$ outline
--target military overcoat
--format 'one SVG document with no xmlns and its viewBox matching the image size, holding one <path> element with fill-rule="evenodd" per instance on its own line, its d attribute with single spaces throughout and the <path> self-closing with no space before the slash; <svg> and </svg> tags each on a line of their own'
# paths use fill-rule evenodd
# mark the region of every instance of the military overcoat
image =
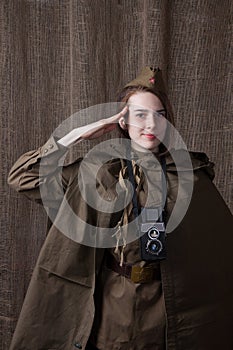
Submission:
<svg viewBox="0 0 233 350">
<path fill-rule="evenodd" d="M 80 209 L 81 198 L 78 188 L 77 174 L 82 160 L 79 160 L 70 165 L 63 167 L 62 176 L 58 163 L 61 153 L 55 140 L 51 138 L 46 144 L 37 150 L 29 152 L 20 157 L 11 170 L 8 184 L 34 201 L 41 203 L 41 186 L 46 185 L 42 203 L 49 208 L 50 228 L 36 264 L 11 344 L 10 350 L 61 350 L 84 349 L 90 334 L 95 312 L 94 301 L 95 279 L 103 261 L 105 249 L 85 246 L 74 241 L 59 230 L 53 222 L 57 216 L 62 216 L 61 210 L 64 198 L 74 206 L 80 216 L 86 217 L 84 206 Z M 166 310 L 167 325 L 166 342 L 167 350 L 233 350 L 233 256 L 232 252 L 233 242 L 232 215 L 213 183 L 213 165 L 204 153 L 191 152 L 192 169 L 183 169 L 187 172 L 194 170 L 194 187 L 191 201 L 186 214 L 176 229 L 166 237 L 167 258 L 160 263 Z M 166 170 L 168 187 L 167 210 L 171 212 L 177 197 L 177 169 L 172 159 L 168 157 Z M 99 179 L 101 189 L 110 193 L 118 178 L 114 171 L 106 170 L 105 176 Z M 106 216 L 96 214 L 92 224 L 106 220 Z M 41 171 L 39 164 L 46 170 L 47 177 Z"/>
</svg>

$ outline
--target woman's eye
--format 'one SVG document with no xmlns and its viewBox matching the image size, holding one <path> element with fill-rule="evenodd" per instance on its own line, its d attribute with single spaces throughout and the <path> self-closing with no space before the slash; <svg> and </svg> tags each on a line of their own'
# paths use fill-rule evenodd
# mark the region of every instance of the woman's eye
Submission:
<svg viewBox="0 0 233 350">
<path fill-rule="evenodd" d="M 137 114 L 136 113 L 136 117 L 140 118 L 144 118 L 145 116 L 145 114 L 141 113 Z"/>
<path fill-rule="evenodd" d="M 156 111 L 155 116 L 162 118 L 160 117 L 165 117 L 166 116 L 166 112 L 164 111 L 160 111 L 162 112 L 157 112 Z"/>
</svg>

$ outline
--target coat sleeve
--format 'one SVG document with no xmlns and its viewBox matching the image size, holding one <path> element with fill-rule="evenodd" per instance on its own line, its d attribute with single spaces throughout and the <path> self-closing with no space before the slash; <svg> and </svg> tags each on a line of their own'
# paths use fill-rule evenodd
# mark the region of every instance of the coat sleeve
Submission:
<svg viewBox="0 0 233 350">
<path fill-rule="evenodd" d="M 36 150 L 30 151 L 22 155 L 16 162 L 11 169 L 8 178 L 8 183 L 12 188 L 28 197 L 29 199 L 44 205 L 45 207 L 58 208 L 64 196 L 64 191 L 68 185 L 70 175 L 72 167 L 72 165 L 66 166 L 63 167 L 63 160 L 68 148 L 62 146 L 57 143 L 55 138 L 51 137 L 44 145 Z"/>
</svg>

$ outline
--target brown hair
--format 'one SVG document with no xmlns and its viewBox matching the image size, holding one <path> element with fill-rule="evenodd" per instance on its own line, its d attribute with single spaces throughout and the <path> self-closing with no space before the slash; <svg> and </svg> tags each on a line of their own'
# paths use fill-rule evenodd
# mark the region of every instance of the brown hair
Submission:
<svg viewBox="0 0 233 350">
<path fill-rule="evenodd" d="M 169 100 L 167 95 L 163 92 L 139 85 L 137 86 L 127 87 L 122 90 L 118 95 L 117 100 L 119 102 L 127 103 L 130 97 L 138 92 L 150 92 L 159 98 L 164 107 L 166 111 L 166 118 L 169 122 L 170 123 L 167 128 L 165 136 L 165 141 L 166 145 L 169 145 L 167 148 L 162 142 L 159 146 L 159 154 L 167 154 L 169 148 L 171 139 L 172 133 L 170 124 L 174 126 L 175 126 L 174 116 L 171 104 Z M 130 138 L 128 133 L 127 130 L 123 130 L 118 124 L 118 128 L 121 137 Z"/>
</svg>

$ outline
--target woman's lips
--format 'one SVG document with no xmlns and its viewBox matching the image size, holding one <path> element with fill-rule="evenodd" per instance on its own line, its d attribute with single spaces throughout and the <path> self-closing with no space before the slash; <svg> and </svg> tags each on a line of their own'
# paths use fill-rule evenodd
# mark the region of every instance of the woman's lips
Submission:
<svg viewBox="0 0 233 350">
<path fill-rule="evenodd" d="M 156 136 L 152 134 L 143 134 L 146 138 L 152 140 L 156 139 Z"/>
</svg>

